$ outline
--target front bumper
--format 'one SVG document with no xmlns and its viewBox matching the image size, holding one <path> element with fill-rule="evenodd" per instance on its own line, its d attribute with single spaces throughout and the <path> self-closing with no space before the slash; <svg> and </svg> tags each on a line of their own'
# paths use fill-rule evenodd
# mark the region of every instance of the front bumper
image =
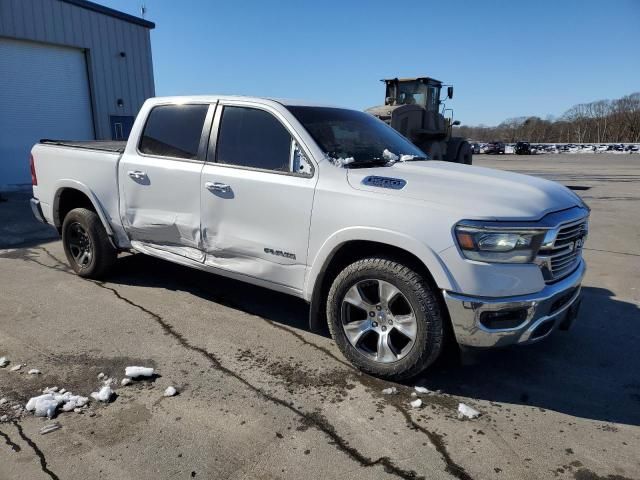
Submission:
<svg viewBox="0 0 640 480">
<path fill-rule="evenodd" d="M 40 202 L 39 200 L 35 198 L 31 198 L 30 200 L 30 204 L 32 212 L 35 218 L 39 221 L 45 224 L 47 223 L 47 222 L 44 217 Z"/>
<path fill-rule="evenodd" d="M 537 342 L 546 337 L 559 327 L 566 328 L 574 319 L 580 303 L 581 291 L 581 282 L 587 269 L 582 259 L 576 270 L 570 275 L 555 283 L 547 285 L 539 293 L 514 297 L 496 298 L 472 297 L 445 291 L 444 296 L 450 315 L 457 342 L 461 345 L 476 347 L 494 347 Z M 499 326 L 503 318 L 508 327 L 503 329 Z"/>
</svg>

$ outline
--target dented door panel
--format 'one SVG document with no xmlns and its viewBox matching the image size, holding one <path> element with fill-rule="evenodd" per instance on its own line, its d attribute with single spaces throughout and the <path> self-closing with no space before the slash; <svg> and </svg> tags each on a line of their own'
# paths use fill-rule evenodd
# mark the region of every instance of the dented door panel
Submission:
<svg viewBox="0 0 640 480">
<path fill-rule="evenodd" d="M 131 240 L 172 252 L 202 262 L 204 258 L 201 248 L 200 223 L 200 196 L 199 191 L 202 162 L 196 162 L 155 157 L 139 156 L 128 157 L 125 155 L 120 162 L 121 214 L 124 227 Z M 129 176 L 130 171 L 144 173 L 144 180 L 140 181 Z"/>
<path fill-rule="evenodd" d="M 229 186 L 229 193 L 222 194 L 202 188 L 202 241 L 206 256 L 205 264 L 298 289 L 303 287 L 307 261 L 308 238 L 314 191 L 316 179 L 210 164 L 204 166 L 202 183 L 219 182 Z"/>
</svg>

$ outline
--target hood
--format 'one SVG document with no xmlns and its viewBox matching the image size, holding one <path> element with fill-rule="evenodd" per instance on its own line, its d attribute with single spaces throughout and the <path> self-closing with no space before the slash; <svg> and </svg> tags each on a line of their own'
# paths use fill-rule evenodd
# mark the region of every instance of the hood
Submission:
<svg viewBox="0 0 640 480">
<path fill-rule="evenodd" d="M 448 209 L 460 212 L 461 218 L 484 220 L 538 220 L 548 213 L 582 205 L 580 198 L 565 187 L 555 182 L 531 176 L 486 168 L 440 161 L 417 161 L 413 162 L 399 162 L 390 167 L 348 169 L 348 182 L 353 188 L 387 195 L 414 199 L 445 206 Z M 385 177 L 402 180 L 407 184 L 393 182 L 380 186 L 380 182 L 362 182 L 369 176 Z"/>
</svg>

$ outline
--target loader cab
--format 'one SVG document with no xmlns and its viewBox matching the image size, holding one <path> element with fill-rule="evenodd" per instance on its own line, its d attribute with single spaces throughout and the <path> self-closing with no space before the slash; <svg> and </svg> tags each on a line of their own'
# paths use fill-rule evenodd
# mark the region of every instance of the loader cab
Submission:
<svg viewBox="0 0 640 480">
<path fill-rule="evenodd" d="M 440 92 L 442 85 L 440 81 L 426 77 L 421 77 L 412 79 L 387 79 L 383 80 L 386 85 L 386 99 L 385 104 L 390 106 L 407 105 L 419 105 L 429 112 L 438 112 L 440 104 Z"/>
</svg>

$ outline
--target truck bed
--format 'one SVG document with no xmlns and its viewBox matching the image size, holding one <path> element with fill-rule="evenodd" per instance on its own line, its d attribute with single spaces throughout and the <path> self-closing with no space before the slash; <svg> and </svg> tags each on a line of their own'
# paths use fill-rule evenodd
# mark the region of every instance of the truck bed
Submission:
<svg viewBox="0 0 640 480">
<path fill-rule="evenodd" d="M 105 151 L 116 153 L 123 153 L 126 146 L 126 141 L 85 141 L 63 140 L 41 139 L 39 143 L 42 144 L 62 146 L 81 149 Z"/>
</svg>

